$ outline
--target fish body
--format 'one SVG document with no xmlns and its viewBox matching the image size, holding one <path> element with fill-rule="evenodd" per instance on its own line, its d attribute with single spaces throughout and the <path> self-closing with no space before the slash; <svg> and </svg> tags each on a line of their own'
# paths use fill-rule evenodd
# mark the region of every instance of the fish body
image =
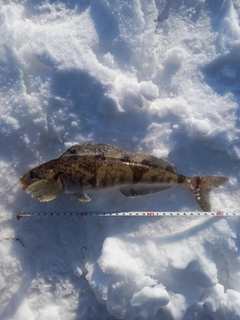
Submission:
<svg viewBox="0 0 240 320">
<path fill-rule="evenodd" d="M 122 194 L 128 197 L 132 197 L 155 193 L 167 190 L 177 185 L 182 185 L 187 187 L 194 195 L 202 210 L 210 212 L 211 208 L 209 197 L 209 192 L 229 180 L 225 176 L 187 177 L 177 173 L 175 166 L 171 163 L 163 159 L 160 159 L 151 155 L 127 152 L 109 145 L 94 143 L 85 143 L 87 144 L 76 145 L 70 148 L 58 158 L 47 162 L 29 171 L 20 178 L 23 189 L 34 198 L 44 202 L 52 200 L 61 192 L 72 194 L 81 201 L 85 202 L 90 201 L 88 194 L 89 193 L 106 189 L 118 188 Z"/>
</svg>

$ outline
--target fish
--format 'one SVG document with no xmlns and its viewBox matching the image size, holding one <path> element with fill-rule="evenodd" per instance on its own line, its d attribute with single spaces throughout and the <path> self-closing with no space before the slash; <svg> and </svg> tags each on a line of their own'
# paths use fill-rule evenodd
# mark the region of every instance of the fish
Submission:
<svg viewBox="0 0 240 320">
<path fill-rule="evenodd" d="M 186 187 L 194 196 L 198 204 L 203 211 L 211 211 L 210 194 L 211 190 L 218 187 L 227 182 L 229 178 L 225 176 L 196 176 L 188 177 L 177 173 L 175 165 L 164 159 L 147 154 L 128 152 L 111 145 L 98 143 L 94 142 L 74 145 L 64 152 L 59 158 L 51 160 L 36 167 L 30 170 L 19 178 L 23 190 L 33 198 L 43 202 L 47 202 L 53 200 L 62 192 L 73 195 L 82 202 L 88 202 L 91 200 L 89 194 L 98 191 L 118 188 L 123 195 L 130 198 L 152 194 L 168 190 L 178 185 Z"/>
</svg>

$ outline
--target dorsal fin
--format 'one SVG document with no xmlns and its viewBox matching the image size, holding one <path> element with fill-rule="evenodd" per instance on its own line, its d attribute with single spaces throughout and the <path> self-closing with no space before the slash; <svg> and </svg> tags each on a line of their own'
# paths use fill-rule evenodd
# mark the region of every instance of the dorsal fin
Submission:
<svg viewBox="0 0 240 320">
<path fill-rule="evenodd" d="M 175 173 L 177 173 L 177 171 L 175 165 L 168 161 L 164 159 L 158 158 L 154 156 L 146 154 L 142 154 L 138 153 L 134 154 L 135 153 L 131 153 L 131 161 L 137 163 L 154 167 L 159 167 L 164 168 Z"/>
<path fill-rule="evenodd" d="M 110 145 L 98 143 L 86 143 L 82 144 L 78 144 L 71 147 L 59 157 L 78 156 L 98 156 L 104 158 L 111 158 L 118 159 L 122 162 L 136 163 L 137 164 L 146 165 L 152 167 L 157 167 L 164 168 L 175 173 L 177 172 L 174 165 L 168 161 L 151 155 L 138 153 L 131 153 Z"/>
<path fill-rule="evenodd" d="M 81 144 L 75 145 L 71 147 L 61 155 L 61 157 L 72 156 L 88 156 L 86 155 L 93 156 L 98 156 L 109 157 L 120 158 L 127 154 L 127 152 L 116 147 L 110 145 L 97 143 L 83 143 L 85 144 Z"/>
</svg>

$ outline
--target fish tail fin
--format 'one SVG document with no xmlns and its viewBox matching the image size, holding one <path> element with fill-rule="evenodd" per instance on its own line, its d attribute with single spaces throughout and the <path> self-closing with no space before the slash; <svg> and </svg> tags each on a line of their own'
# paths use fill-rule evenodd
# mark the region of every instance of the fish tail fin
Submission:
<svg viewBox="0 0 240 320">
<path fill-rule="evenodd" d="M 194 194 L 197 201 L 202 210 L 207 212 L 211 210 L 211 206 L 209 194 L 211 190 L 217 188 L 229 180 L 229 178 L 224 176 L 206 176 L 202 177 L 196 176 L 194 176 L 190 178 L 187 178 L 187 185 L 191 192 Z"/>
</svg>

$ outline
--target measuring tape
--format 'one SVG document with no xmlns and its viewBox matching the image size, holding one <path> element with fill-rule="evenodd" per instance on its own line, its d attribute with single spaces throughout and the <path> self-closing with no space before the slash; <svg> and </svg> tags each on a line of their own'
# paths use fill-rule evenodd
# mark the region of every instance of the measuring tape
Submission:
<svg viewBox="0 0 240 320">
<path fill-rule="evenodd" d="M 139 217 L 143 216 L 147 217 L 158 216 L 240 216 L 240 212 L 185 212 L 158 212 L 152 211 L 154 212 L 140 211 L 118 212 L 28 212 L 22 211 L 17 217 L 19 220 L 21 217 L 44 216 L 79 216 L 83 217 L 96 216 L 101 217 L 105 216 L 105 217 L 128 216 L 139 216 Z"/>
</svg>

